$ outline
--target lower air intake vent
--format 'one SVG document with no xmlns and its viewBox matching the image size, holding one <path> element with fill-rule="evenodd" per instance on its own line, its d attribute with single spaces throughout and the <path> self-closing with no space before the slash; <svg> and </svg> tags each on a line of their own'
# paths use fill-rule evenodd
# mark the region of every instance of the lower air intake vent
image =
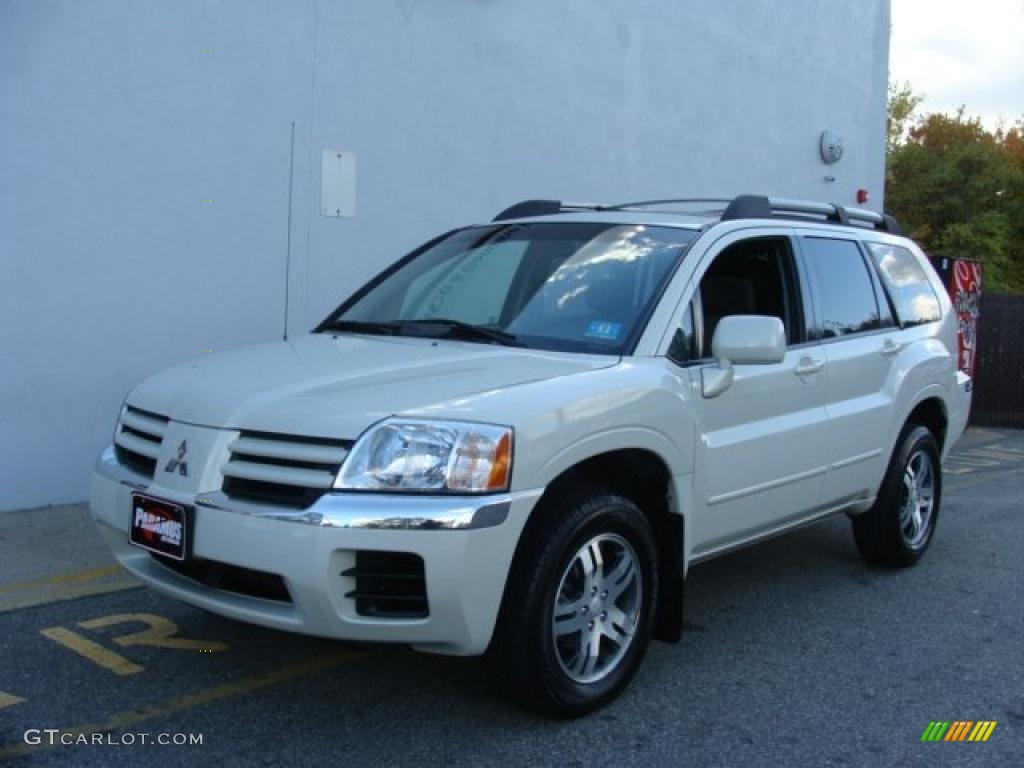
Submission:
<svg viewBox="0 0 1024 768">
<path fill-rule="evenodd" d="M 229 445 L 230 457 L 222 471 L 224 478 L 222 490 L 229 497 L 298 508 L 307 508 L 332 486 L 339 469 L 352 445 L 350 441 L 254 432 L 243 432 Z"/>
<path fill-rule="evenodd" d="M 345 597 L 355 600 L 356 611 L 360 616 L 391 619 L 409 619 L 424 618 L 429 615 L 425 581 L 424 564 L 421 556 L 411 553 L 370 551 L 361 550 L 356 552 L 356 566 L 341 572 L 342 577 L 354 579 L 355 588 L 346 593 Z"/>
<path fill-rule="evenodd" d="M 283 578 L 277 574 L 245 568 L 217 561 L 196 558 L 180 561 L 151 553 L 152 557 L 163 565 L 188 578 L 212 588 L 243 595 L 282 602 L 292 602 Z"/>
</svg>

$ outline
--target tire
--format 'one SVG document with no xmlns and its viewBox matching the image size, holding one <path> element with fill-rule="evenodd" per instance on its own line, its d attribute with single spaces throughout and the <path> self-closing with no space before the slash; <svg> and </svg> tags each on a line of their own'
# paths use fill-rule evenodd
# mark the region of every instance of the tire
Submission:
<svg viewBox="0 0 1024 768">
<path fill-rule="evenodd" d="M 544 497 L 520 544 L 510 574 L 493 639 L 484 660 L 493 678 L 515 701 L 549 716 L 576 717 L 599 709 L 617 697 L 631 681 L 643 660 L 652 632 L 658 588 L 657 550 L 651 527 L 641 510 L 630 500 L 602 489 L 557 489 Z"/>
<path fill-rule="evenodd" d="M 942 477 L 939 451 L 933 434 L 924 426 L 909 423 L 901 433 L 875 503 L 867 512 L 852 518 L 852 526 L 857 548 L 865 559 L 876 564 L 894 567 L 903 567 L 915 564 L 925 553 L 934 534 L 940 508 Z"/>
</svg>

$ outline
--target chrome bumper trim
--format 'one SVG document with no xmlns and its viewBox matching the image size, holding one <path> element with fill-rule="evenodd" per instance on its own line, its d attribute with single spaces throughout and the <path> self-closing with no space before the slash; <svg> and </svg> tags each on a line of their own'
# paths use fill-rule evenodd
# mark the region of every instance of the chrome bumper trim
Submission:
<svg viewBox="0 0 1024 768">
<path fill-rule="evenodd" d="M 379 530 L 474 530 L 499 526 L 507 520 L 513 498 L 538 497 L 541 490 L 475 497 L 469 496 L 430 496 L 341 492 L 327 492 L 308 509 L 294 510 L 258 502 L 233 499 L 219 491 L 197 495 L 194 500 L 196 507 L 214 509 L 246 516 L 325 527 Z M 95 465 L 95 470 L 104 477 L 140 491 L 148 491 L 151 480 L 118 463 L 112 445 L 102 452 Z"/>
<path fill-rule="evenodd" d="M 398 495 L 327 492 L 308 509 L 292 511 L 270 505 L 233 499 L 220 492 L 198 495 L 195 505 L 260 518 L 338 528 L 390 530 L 471 530 L 499 526 L 507 519 L 512 500 L 509 494 L 480 498 Z"/>
</svg>

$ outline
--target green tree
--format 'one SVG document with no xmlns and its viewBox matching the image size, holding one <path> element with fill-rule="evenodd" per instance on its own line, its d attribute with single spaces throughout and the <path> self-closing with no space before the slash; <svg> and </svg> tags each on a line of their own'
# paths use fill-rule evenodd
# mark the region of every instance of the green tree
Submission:
<svg viewBox="0 0 1024 768">
<path fill-rule="evenodd" d="M 901 83 L 890 83 L 888 91 L 887 140 L 887 154 L 891 152 L 903 143 L 915 112 L 923 99 L 923 95 L 914 93 L 909 82 L 905 81 Z"/>
<path fill-rule="evenodd" d="M 915 240 L 929 253 L 980 259 L 985 263 L 985 287 L 986 291 L 1024 293 L 1024 119 L 1009 129 L 986 130 L 978 119 L 966 116 L 963 107 L 954 115 L 937 113 L 915 116 L 921 97 L 905 84 L 890 87 L 886 184 L 886 206 Z"/>
</svg>

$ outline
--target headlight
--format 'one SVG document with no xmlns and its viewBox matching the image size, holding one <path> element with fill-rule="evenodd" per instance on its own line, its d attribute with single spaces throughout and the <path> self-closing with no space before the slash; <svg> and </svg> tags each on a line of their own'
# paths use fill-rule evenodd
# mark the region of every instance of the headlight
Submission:
<svg viewBox="0 0 1024 768">
<path fill-rule="evenodd" d="M 394 419 L 385 421 L 373 427 L 361 436 L 343 464 L 334 485 L 335 489 L 390 491 L 425 491 L 467 493 L 485 493 L 508 490 L 511 471 L 512 429 L 500 426 L 462 422 L 432 422 Z"/>
</svg>

